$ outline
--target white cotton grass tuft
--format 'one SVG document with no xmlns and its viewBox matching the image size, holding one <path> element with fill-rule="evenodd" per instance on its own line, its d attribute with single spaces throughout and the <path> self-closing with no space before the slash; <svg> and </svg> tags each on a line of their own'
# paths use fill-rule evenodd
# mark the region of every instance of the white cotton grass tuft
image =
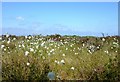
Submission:
<svg viewBox="0 0 120 82">
<path fill-rule="evenodd" d="M 57 60 L 57 64 L 60 64 L 59 60 L 58 62 Z"/>
<path fill-rule="evenodd" d="M 92 54 L 91 50 L 89 48 L 88 52 L 91 54 Z"/>
<path fill-rule="evenodd" d="M 102 41 L 105 41 L 105 38 L 102 38 Z"/>
<path fill-rule="evenodd" d="M 33 52 L 35 50 L 32 48 L 30 48 L 30 51 Z"/>
<path fill-rule="evenodd" d="M 41 45 L 43 47 L 45 43 L 44 41 Z"/>
<path fill-rule="evenodd" d="M 19 43 L 18 47 L 20 48 L 21 46 Z"/>
<path fill-rule="evenodd" d="M 53 61 L 56 63 L 57 63 L 57 60 Z"/>
<path fill-rule="evenodd" d="M 5 47 L 5 45 L 1 45 L 1 49 Z"/>
<path fill-rule="evenodd" d="M 11 43 L 10 42 L 10 41 L 11 40 L 7 41 L 7 44 Z"/>
<path fill-rule="evenodd" d="M 30 53 L 28 51 L 25 51 L 25 56 L 26 56 Z"/>
<path fill-rule="evenodd" d="M 39 45 L 37 45 L 36 48 L 37 50 L 39 47 Z"/>
<path fill-rule="evenodd" d="M 106 51 L 103 51 L 108 54 L 109 53 L 107 49 Z"/>
<path fill-rule="evenodd" d="M 65 64 L 65 62 L 62 58 L 61 63 L 64 64 Z"/>
<path fill-rule="evenodd" d="M 50 52 L 51 53 L 55 50 L 53 49 L 51 49 Z"/>
<path fill-rule="evenodd" d="M 44 60 L 45 58 L 43 55 L 42 59 Z"/>
<path fill-rule="evenodd" d="M 25 48 L 24 44 L 22 44 L 22 47 Z"/>
<path fill-rule="evenodd" d="M 71 70 L 74 70 L 76 68 L 72 67 L 71 66 Z"/>
<path fill-rule="evenodd" d="M 29 64 L 31 63 L 27 62 L 27 66 L 31 65 Z"/>
<path fill-rule="evenodd" d="M 17 38 L 13 38 L 14 42 L 16 39 Z"/>
<path fill-rule="evenodd" d="M 25 36 L 25 39 L 27 39 L 27 36 Z"/>
<path fill-rule="evenodd" d="M 4 48 L 4 51 L 6 51 L 6 48 Z"/>
<path fill-rule="evenodd" d="M 49 56 L 52 54 L 48 53 Z"/>
<path fill-rule="evenodd" d="M 62 56 L 65 56 L 65 54 L 62 54 Z"/>
<path fill-rule="evenodd" d="M 86 45 L 83 43 L 82 46 L 83 47 Z"/>
<path fill-rule="evenodd" d="M 68 48 L 65 49 L 68 50 Z"/>
<path fill-rule="evenodd" d="M 118 43 L 117 42 L 113 42 L 113 45 L 118 45 Z"/>
<path fill-rule="evenodd" d="M 78 53 L 75 53 L 75 55 L 78 55 Z"/>
</svg>

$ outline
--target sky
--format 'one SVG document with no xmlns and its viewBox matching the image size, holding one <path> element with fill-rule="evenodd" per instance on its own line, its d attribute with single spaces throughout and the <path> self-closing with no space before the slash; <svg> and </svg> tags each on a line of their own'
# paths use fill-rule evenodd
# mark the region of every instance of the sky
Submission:
<svg viewBox="0 0 120 82">
<path fill-rule="evenodd" d="M 9 33 L 7 34 L 22 35 L 30 35 L 37 34 L 48 35 L 52 34 L 71 35 L 90 36 L 101 36 L 101 33 L 103 33 L 107 35 L 118 35 L 118 3 L 116 2 L 3 2 L 2 5 L 2 34 Z"/>
</svg>

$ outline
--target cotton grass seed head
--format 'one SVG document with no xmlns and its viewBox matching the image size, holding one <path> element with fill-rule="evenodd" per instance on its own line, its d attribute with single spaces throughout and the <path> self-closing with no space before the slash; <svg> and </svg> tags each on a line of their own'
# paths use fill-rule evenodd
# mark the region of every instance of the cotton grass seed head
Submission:
<svg viewBox="0 0 120 82">
<path fill-rule="evenodd" d="M 1 49 L 5 47 L 5 45 L 1 45 Z"/>
<path fill-rule="evenodd" d="M 62 56 L 65 56 L 65 54 L 62 54 Z"/>
<path fill-rule="evenodd" d="M 60 63 L 65 64 L 65 61 L 63 60 L 60 61 L 62 62 Z"/>
<path fill-rule="evenodd" d="M 27 66 L 31 65 L 29 64 L 31 63 L 27 62 Z"/>
<path fill-rule="evenodd" d="M 25 51 L 25 56 L 26 56 L 30 53 L 28 51 Z"/>
<path fill-rule="evenodd" d="M 74 70 L 76 68 L 72 67 L 71 66 L 71 70 Z"/>
</svg>

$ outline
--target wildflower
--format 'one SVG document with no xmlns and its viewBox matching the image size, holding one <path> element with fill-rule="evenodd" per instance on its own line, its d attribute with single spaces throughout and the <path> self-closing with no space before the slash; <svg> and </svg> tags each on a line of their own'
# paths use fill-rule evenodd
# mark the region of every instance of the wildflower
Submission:
<svg viewBox="0 0 120 82">
<path fill-rule="evenodd" d="M 74 70 L 76 68 L 72 67 L 71 66 L 71 70 Z"/>
<path fill-rule="evenodd" d="M 29 64 L 31 63 L 27 62 L 27 66 L 31 65 Z"/>
<path fill-rule="evenodd" d="M 27 50 L 25 53 L 25 55 L 26 57 L 29 53 Z"/>
</svg>

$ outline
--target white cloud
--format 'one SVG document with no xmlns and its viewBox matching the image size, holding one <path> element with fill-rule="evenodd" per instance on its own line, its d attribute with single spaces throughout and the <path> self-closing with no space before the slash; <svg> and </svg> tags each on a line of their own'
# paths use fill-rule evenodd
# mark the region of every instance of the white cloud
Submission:
<svg viewBox="0 0 120 82">
<path fill-rule="evenodd" d="M 24 21 L 24 18 L 21 16 L 17 16 L 16 19 L 18 20 L 20 20 Z"/>
</svg>

